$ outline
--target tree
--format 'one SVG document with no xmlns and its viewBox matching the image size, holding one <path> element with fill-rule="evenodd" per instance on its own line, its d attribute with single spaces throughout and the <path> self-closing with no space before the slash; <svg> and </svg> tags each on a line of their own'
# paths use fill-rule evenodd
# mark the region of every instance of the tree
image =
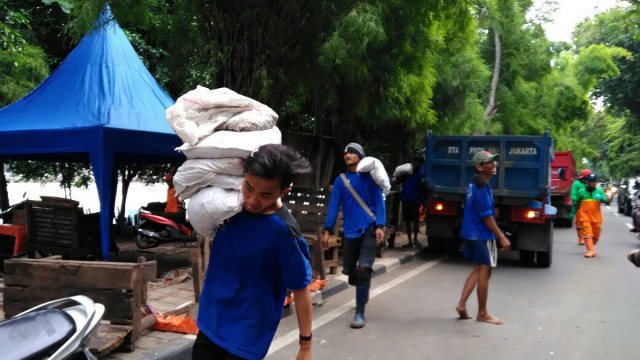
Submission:
<svg viewBox="0 0 640 360">
<path fill-rule="evenodd" d="M 48 73 L 46 56 L 43 50 L 27 41 L 30 36 L 31 28 L 26 12 L 21 8 L 15 7 L 12 1 L 0 0 L 0 49 L 0 107 L 3 107 L 17 100 L 26 94 L 42 80 Z M 10 207 L 7 188 L 7 182 L 4 171 L 5 167 L 4 158 L 0 163 L 1 172 L 0 177 L 0 208 L 4 210 Z"/>
<path fill-rule="evenodd" d="M 608 162 L 608 168 L 612 175 L 617 177 L 637 175 L 640 170 L 640 149 L 637 140 L 640 135 L 640 101 L 636 95 L 640 89 L 640 63 L 637 58 L 640 54 L 640 31 L 637 27 L 640 17 L 638 2 L 634 1 L 632 6 L 625 8 L 614 8 L 580 24 L 574 33 L 575 42 L 582 54 L 591 54 L 590 58 L 581 64 L 584 74 L 604 72 L 607 76 L 597 77 L 587 77 L 586 81 L 594 84 L 593 97 L 601 99 L 611 123 L 605 130 L 603 153 Z"/>
</svg>

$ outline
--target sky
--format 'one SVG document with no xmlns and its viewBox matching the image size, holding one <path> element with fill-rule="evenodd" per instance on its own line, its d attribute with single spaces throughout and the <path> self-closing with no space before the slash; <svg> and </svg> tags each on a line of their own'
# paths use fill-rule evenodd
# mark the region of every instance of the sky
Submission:
<svg viewBox="0 0 640 360">
<path fill-rule="evenodd" d="M 548 39 L 552 41 L 571 41 L 571 34 L 575 26 L 584 19 L 592 16 L 596 14 L 607 10 L 618 5 L 626 5 L 625 1 L 613 0 L 557 0 L 558 4 L 558 11 L 554 14 L 554 22 L 543 25 Z M 534 0 L 534 4 L 533 8 L 537 8 L 546 1 L 542 0 Z"/>
</svg>

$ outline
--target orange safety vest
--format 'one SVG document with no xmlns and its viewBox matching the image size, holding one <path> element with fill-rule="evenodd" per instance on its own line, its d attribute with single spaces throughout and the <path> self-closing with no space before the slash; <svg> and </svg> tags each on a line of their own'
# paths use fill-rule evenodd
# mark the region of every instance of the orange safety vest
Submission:
<svg viewBox="0 0 640 360">
<path fill-rule="evenodd" d="M 167 203 L 164 212 L 171 213 L 177 213 L 182 211 L 182 206 L 177 197 L 176 196 L 176 191 L 174 187 L 170 187 L 167 191 Z"/>
</svg>

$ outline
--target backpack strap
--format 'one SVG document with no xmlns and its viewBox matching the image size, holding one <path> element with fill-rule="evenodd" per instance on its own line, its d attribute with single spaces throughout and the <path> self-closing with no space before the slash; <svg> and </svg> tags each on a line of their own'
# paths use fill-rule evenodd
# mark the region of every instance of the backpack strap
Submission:
<svg viewBox="0 0 640 360">
<path fill-rule="evenodd" d="M 343 182 L 355 199 L 361 206 L 366 213 L 375 221 L 376 220 L 376 216 L 375 215 L 360 196 L 358 194 L 352 186 L 344 173 L 341 173 L 340 176 L 342 178 Z"/>
</svg>

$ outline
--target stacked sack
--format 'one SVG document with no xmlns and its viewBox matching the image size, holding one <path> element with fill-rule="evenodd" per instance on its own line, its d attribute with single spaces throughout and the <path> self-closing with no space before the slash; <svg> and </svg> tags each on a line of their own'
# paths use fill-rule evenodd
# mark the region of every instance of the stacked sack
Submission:
<svg viewBox="0 0 640 360">
<path fill-rule="evenodd" d="M 273 143 L 281 144 L 281 132 L 276 126 L 278 115 L 266 105 L 226 88 L 212 89 L 200 86 L 180 97 L 165 113 L 171 127 L 185 144 L 175 149 L 184 153 L 187 159 L 177 171 L 173 180 L 177 195 L 181 201 L 189 199 L 187 215 L 195 230 L 206 237 L 212 237 L 218 225 L 241 210 L 242 202 L 243 160 L 261 145 Z"/>
<path fill-rule="evenodd" d="M 396 178 L 413 174 L 413 165 L 410 163 L 406 163 L 396 167 L 394 172 L 392 177 Z"/>
<path fill-rule="evenodd" d="M 387 173 L 381 161 L 374 157 L 368 156 L 361 159 L 357 166 L 356 171 L 359 173 L 370 173 L 375 183 L 382 189 L 383 195 L 388 195 L 390 191 L 391 187 L 389 178 Z"/>
</svg>

